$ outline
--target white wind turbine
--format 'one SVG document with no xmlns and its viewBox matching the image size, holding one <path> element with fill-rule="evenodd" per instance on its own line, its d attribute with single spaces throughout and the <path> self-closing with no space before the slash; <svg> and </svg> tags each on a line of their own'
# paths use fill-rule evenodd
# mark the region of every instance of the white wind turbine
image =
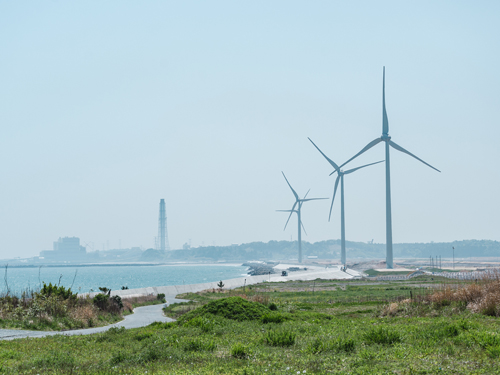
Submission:
<svg viewBox="0 0 500 375">
<path fill-rule="evenodd" d="M 423 163 L 433 169 L 439 172 L 440 171 L 392 141 L 389 135 L 389 127 L 385 104 L 385 66 L 383 69 L 383 121 L 382 136 L 372 141 L 368 144 L 358 153 L 339 167 L 341 167 L 348 163 L 374 146 L 381 142 L 385 142 L 385 154 L 386 176 L 386 265 L 388 269 L 393 269 L 393 255 L 392 232 L 391 201 L 390 178 L 390 155 L 389 151 L 391 147 L 412 157 Z"/>
<path fill-rule="evenodd" d="M 337 164 L 332 160 L 326 156 L 312 140 L 308 138 L 315 147 L 323 156 L 330 164 L 334 169 L 333 175 L 336 171 L 338 175 L 335 183 L 332 201 L 330 209 L 329 218 L 329 222 L 331 218 L 331 214 L 336 193 L 340 180 L 341 190 L 341 262 L 345 267 L 346 263 L 345 231 L 344 196 L 344 175 L 352 173 L 362 168 L 383 162 L 383 160 L 365 165 L 345 171 L 341 170 Z"/>
<path fill-rule="evenodd" d="M 283 172 L 282 173 L 296 200 L 293 205 L 291 210 L 277 210 L 283 212 L 290 212 L 290 214 L 285 225 L 284 229 L 285 229 L 293 213 L 297 213 L 298 221 L 298 245 L 299 251 L 298 258 L 298 262 L 302 264 L 302 257 L 301 236 L 301 232 L 303 225 L 301 219 L 301 212 L 302 204 L 307 201 L 318 200 L 329 199 L 327 198 L 312 198 L 306 199 L 307 196 L 309 192 L 309 190 L 306 194 L 303 199 L 300 199 L 297 193 L 292 187 Z"/>
</svg>

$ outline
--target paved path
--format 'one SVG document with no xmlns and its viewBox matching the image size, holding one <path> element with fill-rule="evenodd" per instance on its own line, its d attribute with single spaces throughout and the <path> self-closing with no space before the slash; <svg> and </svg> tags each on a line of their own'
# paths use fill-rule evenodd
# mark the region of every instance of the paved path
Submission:
<svg viewBox="0 0 500 375">
<path fill-rule="evenodd" d="M 135 328 L 146 326 L 156 321 L 165 322 L 170 322 L 175 320 L 163 315 L 162 309 L 165 305 L 164 303 L 159 305 L 154 305 L 135 308 L 134 313 L 127 316 L 121 321 L 108 326 L 84 329 L 65 331 L 34 331 L 26 330 L 4 329 L 0 329 L 0 340 L 10 340 L 29 337 L 34 338 L 58 335 L 85 335 L 99 333 L 107 331 L 110 327 L 125 327 L 126 329 Z M 175 299 L 175 296 L 167 296 L 167 305 L 171 303 L 185 302 L 187 300 Z"/>
</svg>

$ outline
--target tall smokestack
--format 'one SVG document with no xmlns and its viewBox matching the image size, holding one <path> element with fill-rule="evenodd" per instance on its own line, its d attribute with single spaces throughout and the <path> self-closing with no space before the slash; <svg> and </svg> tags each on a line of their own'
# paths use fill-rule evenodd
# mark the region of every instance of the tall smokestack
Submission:
<svg viewBox="0 0 500 375">
<path fill-rule="evenodd" d="M 165 203 L 164 199 L 160 199 L 159 213 L 158 232 L 159 246 L 159 250 L 163 251 L 168 250 L 170 250 L 169 243 L 168 244 L 167 224 L 167 220 L 165 207 Z"/>
</svg>

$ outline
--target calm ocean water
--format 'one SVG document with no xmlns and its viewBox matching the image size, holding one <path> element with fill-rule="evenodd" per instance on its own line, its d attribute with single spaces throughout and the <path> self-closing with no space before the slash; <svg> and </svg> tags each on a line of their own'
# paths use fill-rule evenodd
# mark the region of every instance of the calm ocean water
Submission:
<svg viewBox="0 0 500 375">
<path fill-rule="evenodd" d="M 7 282 L 11 293 L 19 295 L 23 291 L 29 289 L 36 290 L 40 288 L 40 283 L 46 283 L 59 284 L 68 287 L 72 287 L 73 291 L 81 293 L 98 290 L 99 287 L 106 287 L 115 290 L 127 286 L 131 289 L 144 287 L 178 285 L 211 282 L 217 282 L 221 280 L 242 277 L 246 274 L 247 267 L 239 265 L 162 265 L 158 266 L 119 266 L 57 267 L 11 268 L 7 268 Z M 5 269 L 1 268 L 0 273 L 1 295 L 5 294 L 7 290 L 4 279 Z"/>
</svg>

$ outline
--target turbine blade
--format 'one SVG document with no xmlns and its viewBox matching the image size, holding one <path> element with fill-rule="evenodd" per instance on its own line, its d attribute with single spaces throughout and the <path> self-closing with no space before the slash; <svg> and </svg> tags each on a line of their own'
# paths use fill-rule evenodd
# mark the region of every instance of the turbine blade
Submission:
<svg viewBox="0 0 500 375">
<path fill-rule="evenodd" d="M 383 135 L 388 135 L 389 129 L 388 119 L 386 110 L 385 101 L 385 65 L 383 68 L 383 132 L 382 130 Z"/>
<path fill-rule="evenodd" d="M 301 202 L 311 201 L 316 200 L 320 200 L 329 199 L 327 198 L 311 198 L 307 199 L 302 199 Z"/>
<path fill-rule="evenodd" d="M 329 220 L 329 222 L 331 218 L 331 214 L 333 206 L 336 193 L 336 192 L 339 182 L 341 176 L 339 175 L 338 175 L 335 183 L 333 195 L 332 199 L 331 208 L 330 206 Z"/>
<path fill-rule="evenodd" d="M 389 140 L 389 145 L 393 147 L 395 149 L 399 151 L 407 154 L 418 160 L 431 168 L 439 172 L 441 172 L 441 171 L 429 164 L 424 161 L 408 151 L 395 143 L 396 142 L 390 141 Z"/>
<path fill-rule="evenodd" d="M 381 160 L 383 161 L 380 161 L 372 163 L 362 166 L 349 170 L 344 172 L 344 175 L 352 173 L 362 168 L 376 164 L 384 162 L 386 160 Z"/>
<path fill-rule="evenodd" d="M 301 220 L 301 225 L 303 230 L 306 235 L 307 235 L 306 229 L 305 228 Z"/>
<path fill-rule="evenodd" d="M 340 166 L 340 168 L 341 168 L 348 163 L 374 146 L 382 141 L 382 138 L 378 138 L 372 141 L 368 144 L 359 152 L 354 156 Z"/>
<path fill-rule="evenodd" d="M 288 217 L 288 218 L 284 227 L 284 230 L 286 230 L 287 225 L 294 211 L 291 211 L 289 216 Z"/>
<path fill-rule="evenodd" d="M 283 175 L 288 185 L 292 191 L 297 201 L 298 200 L 299 200 L 298 194 L 295 191 L 290 184 L 286 177 L 284 173 L 282 172 Z"/>
<path fill-rule="evenodd" d="M 310 191 L 310 188 L 305 195 L 304 198 L 305 199 Z"/>
<path fill-rule="evenodd" d="M 308 137 L 308 138 L 310 141 L 315 147 L 325 158 L 335 170 L 336 171 L 340 170 L 339 169 L 339 166 L 332 160 L 326 156 L 312 140 Z"/>
</svg>

